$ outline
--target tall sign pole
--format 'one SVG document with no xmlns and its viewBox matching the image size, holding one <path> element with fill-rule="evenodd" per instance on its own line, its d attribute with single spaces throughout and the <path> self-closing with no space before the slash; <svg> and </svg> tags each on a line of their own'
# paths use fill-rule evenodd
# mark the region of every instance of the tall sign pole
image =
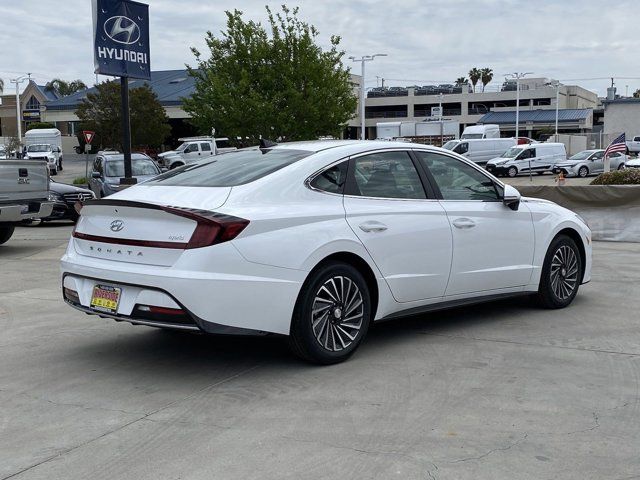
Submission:
<svg viewBox="0 0 640 480">
<path fill-rule="evenodd" d="M 121 184 L 130 185 L 136 183 L 136 179 L 132 177 L 131 154 L 131 139 L 129 105 L 129 78 L 134 78 L 150 80 L 149 16 L 148 5 L 130 0 L 92 0 L 94 37 L 94 55 L 95 73 L 104 75 L 120 77 L 122 118 L 122 145 L 124 157 L 124 178 L 119 179 Z"/>
</svg>

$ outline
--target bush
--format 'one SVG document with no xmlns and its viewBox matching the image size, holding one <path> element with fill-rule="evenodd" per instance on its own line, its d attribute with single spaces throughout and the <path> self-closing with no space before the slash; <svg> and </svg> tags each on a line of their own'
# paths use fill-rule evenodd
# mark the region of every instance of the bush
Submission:
<svg viewBox="0 0 640 480">
<path fill-rule="evenodd" d="M 76 185 L 86 185 L 87 183 L 87 181 L 86 177 L 77 177 L 73 180 L 73 184 Z"/>
<path fill-rule="evenodd" d="M 613 171 L 601 174 L 591 182 L 591 185 L 640 185 L 640 168 L 625 168 L 627 169 Z"/>
</svg>

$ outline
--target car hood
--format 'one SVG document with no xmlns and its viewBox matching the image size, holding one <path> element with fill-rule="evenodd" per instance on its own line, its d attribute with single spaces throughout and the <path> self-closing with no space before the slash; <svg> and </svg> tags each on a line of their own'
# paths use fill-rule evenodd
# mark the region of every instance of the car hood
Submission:
<svg viewBox="0 0 640 480">
<path fill-rule="evenodd" d="M 561 162 L 560 161 L 557 165 L 557 166 L 561 166 L 572 167 L 581 164 L 585 162 L 584 160 L 566 160 Z"/>
<path fill-rule="evenodd" d="M 175 150 L 171 150 L 158 154 L 157 157 L 160 158 L 164 158 L 168 156 L 175 155 L 176 155 L 179 153 Z"/>
</svg>

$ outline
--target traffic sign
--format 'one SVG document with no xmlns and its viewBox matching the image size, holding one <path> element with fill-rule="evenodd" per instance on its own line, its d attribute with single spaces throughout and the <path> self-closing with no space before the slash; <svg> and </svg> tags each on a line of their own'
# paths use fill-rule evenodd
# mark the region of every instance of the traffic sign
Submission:
<svg viewBox="0 0 640 480">
<path fill-rule="evenodd" d="M 91 131 L 83 131 L 83 134 L 86 144 L 91 144 L 92 141 L 95 136 L 95 132 Z"/>
</svg>

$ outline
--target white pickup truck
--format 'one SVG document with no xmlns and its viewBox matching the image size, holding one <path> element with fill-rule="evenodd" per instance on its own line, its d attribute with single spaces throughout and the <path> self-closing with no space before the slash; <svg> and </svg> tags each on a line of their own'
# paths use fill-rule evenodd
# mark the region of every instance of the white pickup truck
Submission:
<svg viewBox="0 0 640 480">
<path fill-rule="evenodd" d="M 175 150 L 164 152 L 158 155 L 158 164 L 162 167 L 173 169 L 187 164 L 192 163 L 207 157 L 236 150 L 237 148 L 229 146 L 229 138 L 199 137 L 188 137 L 178 139 L 183 143 Z"/>
<path fill-rule="evenodd" d="M 41 161 L 23 160 L 1 160 L 0 165 L 0 245 L 8 241 L 14 233 L 15 226 L 36 219 L 50 216 L 53 208 L 53 202 L 49 201 L 49 174 L 47 164 Z"/>
<path fill-rule="evenodd" d="M 640 136 L 634 136 L 632 140 L 626 142 L 628 152 L 631 153 L 638 155 L 640 152 Z"/>
</svg>

